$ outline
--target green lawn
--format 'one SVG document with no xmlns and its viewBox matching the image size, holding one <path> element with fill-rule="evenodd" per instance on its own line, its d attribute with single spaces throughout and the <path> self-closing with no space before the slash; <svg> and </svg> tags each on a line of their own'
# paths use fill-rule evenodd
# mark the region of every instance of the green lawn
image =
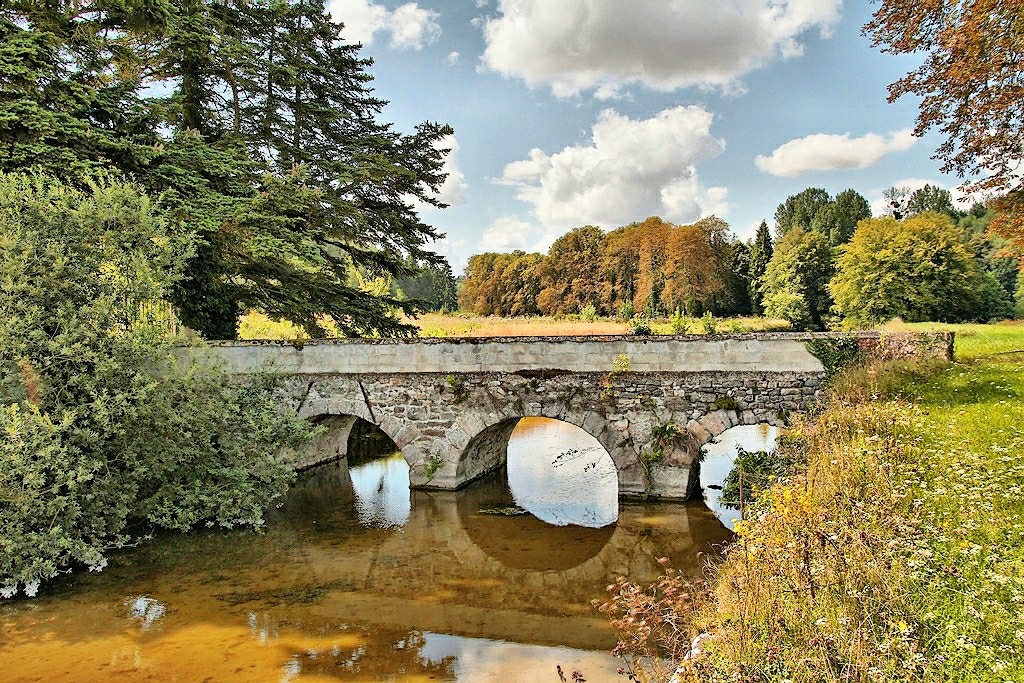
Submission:
<svg viewBox="0 0 1024 683">
<path fill-rule="evenodd" d="M 892 323 L 885 325 L 881 329 L 894 331 L 903 330 L 926 331 L 954 331 L 956 335 L 955 352 L 957 357 L 964 359 L 976 358 L 1016 351 L 1024 352 L 1024 321 L 1009 321 L 995 324 L 902 323 Z"/>
</svg>

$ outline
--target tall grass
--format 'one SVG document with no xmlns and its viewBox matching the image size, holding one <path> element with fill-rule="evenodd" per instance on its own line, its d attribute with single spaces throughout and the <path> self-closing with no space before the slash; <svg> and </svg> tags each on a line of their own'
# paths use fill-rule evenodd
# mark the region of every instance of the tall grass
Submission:
<svg viewBox="0 0 1024 683">
<path fill-rule="evenodd" d="M 651 588 L 621 583 L 604 610 L 610 613 L 623 638 L 627 660 L 640 680 L 727 681 L 1024 681 L 1024 355 L 979 355 L 1024 343 L 1024 327 L 979 327 L 960 353 L 977 359 L 948 363 L 878 365 L 856 369 L 837 380 L 820 414 L 797 425 L 790 434 L 786 455 L 801 463 L 792 477 L 762 493 L 751 515 L 737 526 L 736 541 L 704 586 L 694 586 L 670 575 Z M 693 637 L 706 632 L 700 654 L 687 660 Z M 658 656 L 668 653 L 672 666 L 659 665 Z"/>
<path fill-rule="evenodd" d="M 619 335 L 628 333 L 628 323 L 613 319 L 587 319 L 583 317 L 559 317 L 537 316 L 510 318 L 477 316 L 462 314 L 444 314 L 432 313 L 423 315 L 412 321 L 421 328 L 421 336 L 562 336 Z M 753 317 L 739 317 L 718 320 L 718 332 L 746 332 L 788 330 L 790 325 L 785 321 Z M 699 334 L 706 332 L 699 319 L 691 319 L 682 330 L 677 322 L 674 329 L 670 318 L 660 318 L 651 320 L 652 333 L 662 335 L 681 333 Z"/>
</svg>

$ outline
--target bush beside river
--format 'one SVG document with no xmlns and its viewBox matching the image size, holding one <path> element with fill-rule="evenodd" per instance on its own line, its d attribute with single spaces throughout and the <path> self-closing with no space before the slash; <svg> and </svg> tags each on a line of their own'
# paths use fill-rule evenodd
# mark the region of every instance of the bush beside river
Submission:
<svg viewBox="0 0 1024 683">
<path fill-rule="evenodd" d="M 1002 325 L 965 327 L 957 348 L 961 360 L 954 363 L 902 363 L 853 368 L 837 379 L 819 414 L 793 426 L 784 454 L 800 464 L 793 476 L 763 492 L 745 520 L 737 525 L 737 540 L 705 586 L 692 585 L 671 575 L 649 589 L 622 583 L 605 608 L 615 619 L 629 663 L 639 680 L 669 680 L 681 663 L 678 681 L 1024 681 L 1024 326 Z M 650 656 L 667 649 L 674 657 L 670 667 Z M 701 654 L 685 659 L 699 633 Z"/>
<path fill-rule="evenodd" d="M 264 510 L 286 490 L 293 474 L 273 457 L 282 444 L 301 442 L 311 429 L 305 421 L 278 411 L 265 379 L 242 382 L 213 368 L 181 368 L 171 353 L 173 338 L 165 296 L 180 276 L 181 263 L 193 245 L 172 233 L 137 187 L 122 183 L 97 184 L 85 192 L 39 177 L 0 174 L 0 441 L 0 595 L 35 594 L 41 582 L 72 568 L 103 569 L 108 551 L 134 542 L 158 528 L 184 530 L 200 524 L 227 526 L 261 524 Z"/>
</svg>

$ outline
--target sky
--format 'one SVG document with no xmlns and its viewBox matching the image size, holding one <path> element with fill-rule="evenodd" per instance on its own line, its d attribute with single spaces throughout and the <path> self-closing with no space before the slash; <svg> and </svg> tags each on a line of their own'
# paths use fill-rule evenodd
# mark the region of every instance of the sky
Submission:
<svg viewBox="0 0 1024 683">
<path fill-rule="evenodd" d="M 929 182 L 953 190 L 961 180 L 941 173 L 932 156 L 941 139 L 935 134 L 913 137 L 918 102 L 910 97 L 888 104 L 886 86 L 917 65 L 917 57 L 884 55 L 860 33 L 872 10 L 871 2 L 832 0 L 470 0 L 329 0 L 329 12 L 345 25 L 344 39 L 363 43 L 363 55 L 372 58 L 375 93 L 389 102 L 381 117 L 405 133 L 424 120 L 450 123 L 456 133 L 446 141 L 449 178 L 439 192 L 449 209 L 424 209 L 420 216 L 447 235 L 434 246 L 460 275 L 469 256 L 484 251 L 545 251 L 557 237 L 582 224 L 611 229 L 656 215 L 682 225 L 713 214 L 727 221 L 738 238 L 749 239 L 762 219 L 772 225 L 775 209 L 786 197 L 809 187 L 822 187 L 834 195 L 852 187 L 882 211 L 881 192 L 892 185 L 916 188 Z"/>
</svg>

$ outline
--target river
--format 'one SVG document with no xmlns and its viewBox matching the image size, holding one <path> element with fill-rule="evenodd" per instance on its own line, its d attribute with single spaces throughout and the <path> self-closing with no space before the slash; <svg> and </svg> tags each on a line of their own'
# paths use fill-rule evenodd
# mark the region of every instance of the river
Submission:
<svg viewBox="0 0 1024 683">
<path fill-rule="evenodd" d="M 47 584 L 40 598 L 0 603 L 0 681 L 502 681 L 558 681 L 557 665 L 566 673 L 580 671 L 590 683 L 625 680 L 615 672 L 619 662 L 608 654 L 616 639 L 605 617 L 592 606 L 619 575 L 640 583 L 657 578 L 659 556 L 695 577 L 731 534 L 701 500 L 689 504 L 621 502 L 617 499 L 614 465 L 595 440 L 576 428 L 553 420 L 525 419 L 519 424 L 508 445 L 508 467 L 458 492 L 409 491 L 408 467 L 401 455 L 354 443 L 349 459 L 303 472 L 279 509 L 273 511 L 264 530 L 205 530 L 186 535 L 159 535 L 136 548 L 115 552 L 103 573 L 79 572 Z"/>
</svg>

